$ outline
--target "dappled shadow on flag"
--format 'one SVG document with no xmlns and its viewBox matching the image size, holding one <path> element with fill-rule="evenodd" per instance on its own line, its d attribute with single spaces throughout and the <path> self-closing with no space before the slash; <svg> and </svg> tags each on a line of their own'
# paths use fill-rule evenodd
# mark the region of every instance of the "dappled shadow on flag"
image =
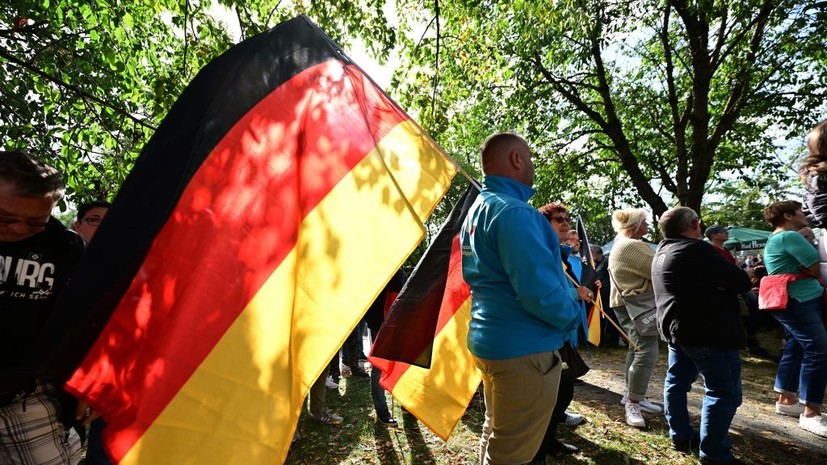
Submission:
<svg viewBox="0 0 827 465">
<path fill-rule="evenodd" d="M 138 159 L 56 310 L 69 330 L 52 334 L 62 344 L 46 371 L 69 380 L 66 388 L 89 403 L 109 421 L 103 438 L 114 461 L 124 463 L 281 463 L 286 455 L 306 393 L 378 293 L 424 236 L 424 222 L 449 186 L 457 169 L 438 146 L 307 18 L 299 17 L 240 43 L 202 69 L 180 97 Z"/>
</svg>

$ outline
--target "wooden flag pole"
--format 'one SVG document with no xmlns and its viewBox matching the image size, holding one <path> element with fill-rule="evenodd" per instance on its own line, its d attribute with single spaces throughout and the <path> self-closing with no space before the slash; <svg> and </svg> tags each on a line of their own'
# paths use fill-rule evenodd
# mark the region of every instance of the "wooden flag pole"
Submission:
<svg viewBox="0 0 827 465">
<path fill-rule="evenodd" d="M 632 341 L 628 335 L 607 315 L 600 304 L 599 309 L 601 313 L 619 332 L 628 343 L 637 351 L 641 351 L 640 347 Z M 577 281 L 568 274 L 564 272 L 565 276 L 577 287 L 582 286 Z"/>
<path fill-rule="evenodd" d="M 633 348 L 637 351 L 642 351 L 619 326 L 613 319 L 608 316 L 604 310 L 601 305 L 599 309 L 601 313 L 614 327 Z"/>
</svg>

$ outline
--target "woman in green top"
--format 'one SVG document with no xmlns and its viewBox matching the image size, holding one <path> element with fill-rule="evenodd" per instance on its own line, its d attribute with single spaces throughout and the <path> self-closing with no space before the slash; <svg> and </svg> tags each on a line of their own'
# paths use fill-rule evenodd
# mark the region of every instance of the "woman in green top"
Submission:
<svg viewBox="0 0 827 465">
<path fill-rule="evenodd" d="M 827 336 L 822 319 L 822 295 L 825 289 L 817 279 L 819 272 L 818 252 L 797 231 L 808 224 L 798 201 L 783 201 L 771 205 L 764 210 L 764 217 L 775 229 L 765 246 L 764 261 L 769 275 L 790 274 L 808 275 L 788 285 L 789 298 L 786 309 L 772 311 L 773 316 L 783 325 L 786 335 L 786 342 L 776 376 L 774 388 L 780 395 L 776 407 L 776 413 L 799 417 L 799 427 L 823 437 L 827 437 L 827 418 L 821 414 L 821 407 L 827 385 Z M 800 391 L 800 399 L 796 398 Z"/>
</svg>

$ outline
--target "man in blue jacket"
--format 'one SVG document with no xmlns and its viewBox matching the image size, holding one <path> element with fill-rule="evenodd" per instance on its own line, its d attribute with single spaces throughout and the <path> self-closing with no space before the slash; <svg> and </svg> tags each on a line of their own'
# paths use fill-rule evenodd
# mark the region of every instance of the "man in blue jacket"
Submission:
<svg viewBox="0 0 827 465">
<path fill-rule="evenodd" d="M 524 138 L 506 131 L 490 136 L 482 146 L 483 189 L 469 211 L 461 232 L 463 277 L 471 288 L 472 304 L 468 338 L 468 346 L 482 375 L 486 410 L 481 440 L 480 461 L 482 465 L 518 465 L 531 462 L 541 443 L 556 400 L 561 368 L 558 350 L 566 340 L 575 341 L 581 311 L 561 268 L 559 241 L 547 220 L 526 202 L 535 192 L 532 188 L 534 173 L 531 152 Z M 580 299 L 591 300 L 593 293 L 584 287 L 579 290 Z"/>
</svg>

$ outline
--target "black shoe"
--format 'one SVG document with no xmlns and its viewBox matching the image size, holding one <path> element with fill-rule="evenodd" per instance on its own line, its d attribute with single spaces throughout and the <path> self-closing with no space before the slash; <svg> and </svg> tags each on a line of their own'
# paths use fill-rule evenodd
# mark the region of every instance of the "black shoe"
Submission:
<svg viewBox="0 0 827 465">
<path fill-rule="evenodd" d="M 736 458 L 731 461 L 726 462 L 714 461 L 703 458 L 701 458 L 699 462 L 700 465 L 746 465 L 746 463 Z"/>
<path fill-rule="evenodd" d="M 556 439 L 549 449 L 548 453 L 553 455 L 572 454 L 579 452 L 579 448 L 570 444 L 566 444 Z"/>
<path fill-rule="evenodd" d="M 356 377 L 369 378 L 370 376 L 371 375 L 364 370 L 362 369 L 352 370 L 352 376 Z"/>
<path fill-rule="evenodd" d="M 686 454 L 695 453 L 699 453 L 700 439 L 699 434 L 695 434 L 690 440 L 680 440 L 672 439 L 672 448 L 676 451 Z"/>
<path fill-rule="evenodd" d="M 778 362 L 779 358 L 773 355 L 766 350 L 762 347 L 758 346 L 758 347 L 749 348 L 748 352 L 750 356 L 761 359 L 771 361 Z"/>
<path fill-rule="evenodd" d="M 394 418 L 392 417 L 388 414 L 384 415 L 377 415 L 377 421 L 382 424 L 387 426 L 394 427 L 398 426 L 398 421 Z"/>
</svg>

